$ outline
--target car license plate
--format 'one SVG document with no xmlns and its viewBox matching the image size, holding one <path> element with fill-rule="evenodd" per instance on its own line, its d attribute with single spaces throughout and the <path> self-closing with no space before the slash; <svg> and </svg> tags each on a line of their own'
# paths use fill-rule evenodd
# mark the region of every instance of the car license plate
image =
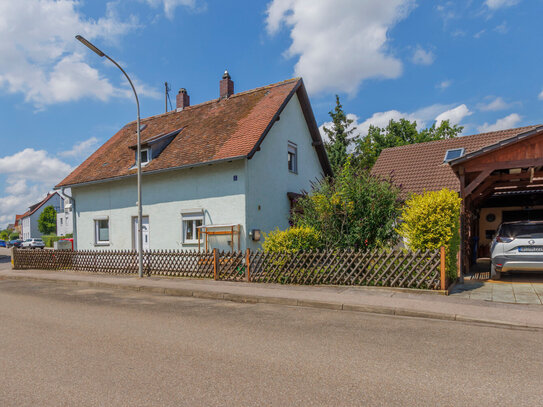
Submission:
<svg viewBox="0 0 543 407">
<path fill-rule="evenodd" d="M 518 248 L 519 252 L 543 252 L 543 246 L 530 246 L 526 247 L 520 247 Z"/>
</svg>

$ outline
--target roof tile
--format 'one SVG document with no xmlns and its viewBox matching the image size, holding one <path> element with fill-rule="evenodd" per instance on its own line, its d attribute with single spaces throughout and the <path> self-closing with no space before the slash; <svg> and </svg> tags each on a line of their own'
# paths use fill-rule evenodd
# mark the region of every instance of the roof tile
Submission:
<svg viewBox="0 0 543 407">
<path fill-rule="evenodd" d="M 458 179 L 448 164 L 443 162 L 447 149 L 464 148 L 464 153 L 468 154 L 535 128 L 539 126 L 534 125 L 525 127 L 459 137 L 451 139 L 394 147 L 383 150 L 372 170 L 372 174 L 386 178 L 390 177 L 394 183 L 402 188 L 406 192 L 421 193 L 425 191 L 432 191 L 447 188 L 459 192 L 460 186 Z"/>
<path fill-rule="evenodd" d="M 141 133 L 142 142 L 155 138 L 158 134 L 165 134 L 181 128 L 182 130 L 160 154 L 142 169 L 142 173 L 172 168 L 188 166 L 232 158 L 247 156 L 256 145 L 275 115 L 290 95 L 298 88 L 301 80 L 296 78 L 233 95 L 224 99 L 217 99 L 197 105 L 187 107 L 180 112 L 174 111 L 140 120 L 142 125 L 148 125 Z M 135 163 L 134 149 L 129 148 L 136 143 L 136 123 L 132 122 L 126 125 L 62 181 L 56 187 L 60 187 L 120 177 L 135 174 L 136 170 L 132 168 Z"/>
</svg>

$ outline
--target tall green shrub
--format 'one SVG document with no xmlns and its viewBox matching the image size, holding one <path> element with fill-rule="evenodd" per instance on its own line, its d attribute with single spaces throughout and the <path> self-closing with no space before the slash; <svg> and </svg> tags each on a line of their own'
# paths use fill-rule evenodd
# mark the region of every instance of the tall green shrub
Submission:
<svg viewBox="0 0 543 407">
<path fill-rule="evenodd" d="M 438 191 L 432 191 L 421 194 L 413 194 L 406 202 L 401 217 L 402 222 L 398 228 L 399 234 L 406 239 L 408 247 L 414 250 L 437 249 L 444 245 L 447 250 L 447 276 L 454 281 L 457 275 L 457 265 L 456 256 L 460 246 L 459 224 L 461 204 L 461 199 L 456 192 L 446 189 Z"/>
<path fill-rule="evenodd" d="M 311 227 L 319 233 L 322 246 L 326 249 L 345 248 L 365 249 L 380 245 L 391 244 L 397 240 L 397 235 L 394 226 L 401 209 L 401 202 L 399 198 L 399 189 L 389 182 L 370 175 L 367 171 L 357 170 L 352 166 L 349 157 L 341 170 L 334 179 L 324 179 L 313 186 L 313 190 L 297 202 L 297 207 L 293 219 L 296 226 L 302 226 Z"/>
</svg>

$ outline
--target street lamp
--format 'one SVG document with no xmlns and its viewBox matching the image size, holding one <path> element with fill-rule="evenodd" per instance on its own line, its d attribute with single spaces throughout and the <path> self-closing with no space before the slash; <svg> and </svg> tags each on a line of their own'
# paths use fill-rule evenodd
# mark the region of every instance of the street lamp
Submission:
<svg viewBox="0 0 543 407">
<path fill-rule="evenodd" d="M 143 260 L 142 227 L 142 199 L 141 176 L 141 149 L 140 126 L 140 109 L 138 97 L 134 86 L 129 76 L 118 63 L 80 35 L 76 35 L 75 38 L 94 52 L 101 57 L 105 57 L 121 70 L 130 84 L 135 96 L 137 107 L 137 156 L 136 160 L 137 166 L 137 195 L 138 217 L 138 265 L 139 277 L 143 277 Z"/>
</svg>

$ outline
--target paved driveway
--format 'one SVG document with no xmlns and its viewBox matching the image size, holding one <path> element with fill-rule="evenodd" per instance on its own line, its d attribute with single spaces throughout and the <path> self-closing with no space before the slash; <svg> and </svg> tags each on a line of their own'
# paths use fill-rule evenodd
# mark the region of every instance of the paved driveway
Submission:
<svg viewBox="0 0 543 407">
<path fill-rule="evenodd" d="M 497 281 L 465 280 L 465 283 L 454 287 L 451 293 L 452 296 L 480 300 L 509 303 L 530 304 L 543 304 L 543 283 L 527 281 L 523 282 L 507 281 L 508 280 Z"/>
<path fill-rule="evenodd" d="M 455 286 L 450 295 L 457 297 L 498 302 L 528 304 L 543 304 L 543 273 L 532 273 L 524 272 L 502 273 L 500 280 L 490 280 L 489 264 L 478 264 L 472 268 L 470 276 L 466 276 L 464 284 Z"/>
</svg>

